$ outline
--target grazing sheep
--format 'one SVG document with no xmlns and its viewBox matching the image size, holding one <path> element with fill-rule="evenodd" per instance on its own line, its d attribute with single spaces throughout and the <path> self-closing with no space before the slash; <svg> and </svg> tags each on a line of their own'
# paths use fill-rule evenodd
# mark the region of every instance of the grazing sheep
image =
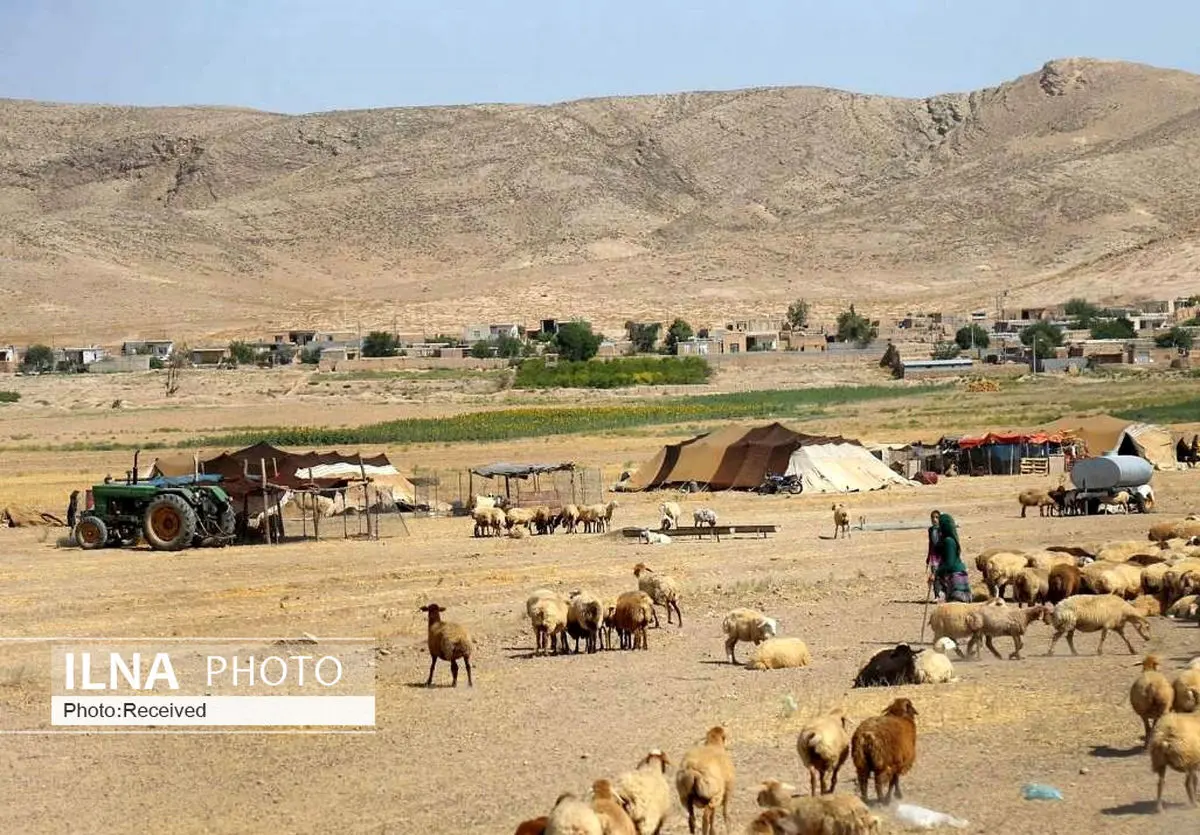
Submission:
<svg viewBox="0 0 1200 835">
<path fill-rule="evenodd" d="M 1137 610 L 1147 617 L 1154 617 L 1162 615 L 1162 607 L 1161 602 L 1158 598 L 1143 593 L 1130 602 Z"/>
<path fill-rule="evenodd" d="M 431 663 L 426 685 L 431 687 L 437 660 L 445 660 L 450 662 L 452 675 L 452 686 L 457 687 L 458 660 L 463 659 L 469 686 L 473 686 L 470 658 L 473 650 L 473 643 L 468 629 L 460 624 L 442 621 L 439 614 L 446 609 L 435 603 L 430 603 L 419 608 L 428 614 L 428 647 L 431 658 Z"/>
<path fill-rule="evenodd" d="M 553 511 L 549 506 L 541 505 L 533 508 L 533 526 L 536 533 L 543 535 L 552 534 L 561 522 L 561 511 L 557 512 Z"/>
<path fill-rule="evenodd" d="M 526 533 L 532 533 L 531 527 L 533 522 L 534 516 L 533 509 L 514 507 L 510 508 L 506 511 L 506 526 L 510 531 L 516 528 L 520 528 L 524 529 Z"/>
<path fill-rule="evenodd" d="M 673 540 L 668 534 L 642 529 L 639 534 L 639 540 L 642 544 L 651 545 L 667 545 L 672 544 Z"/>
<path fill-rule="evenodd" d="M 746 665 L 747 669 L 758 670 L 782 669 L 808 666 L 811 662 L 811 655 L 805 643 L 799 638 L 776 637 L 768 639 L 757 645 Z"/>
<path fill-rule="evenodd" d="M 1077 565 L 1077 557 L 1069 553 L 1048 550 L 1026 555 L 1027 567 L 1044 570 L 1048 573 L 1054 566 L 1063 564 L 1072 565 Z"/>
<path fill-rule="evenodd" d="M 527 599 L 526 610 L 535 634 L 535 655 L 544 654 L 552 651 L 557 655 L 560 651 L 559 639 L 561 635 L 561 652 L 569 651 L 566 632 L 569 610 L 569 603 L 559 595 L 547 589 L 538 589 Z"/>
<path fill-rule="evenodd" d="M 542 816 L 538 818 L 527 820 L 519 824 L 514 835 L 544 835 L 546 831 L 547 825 L 549 820 L 548 816 Z"/>
<path fill-rule="evenodd" d="M 1020 518 L 1026 518 L 1026 512 L 1028 508 L 1036 506 L 1039 510 L 1039 515 L 1045 517 L 1049 511 L 1051 515 L 1058 504 L 1046 489 L 1027 489 L 1019 493 L 1018 498 L 1021 509 Z"/>
<path fill-rule="evenodd" d="M 1160 659 L 1157 655 L 1149 654 L 1144 659 L 1142 665 L 1143 671 L 1131 685 L 1129 698 L 1132 708 L 1143 721 L 1144 729 L 1144 744 L 1149 747 L 1153 730 L 1160 718 L 1170 710 L 1174 697 L 1174 691 L 1171 683 L 1159 670 Z"/>
<path fill-rule="evenodd" d="M 1076 595 L 1063 600 L 1055 606 L 1052 621 L 1055 631 L 1046 655 L 1052 655 L 1057 642 L 1065 633 L 1072 655 L 1078 655 L 1072 639 L 1076 631 L 1089 632 L 1101 631 L 1097 654 L 1102 654 L 1103 645 L 1110 629 L 1122 637 L 1132 655 L 1136 651 L 1124 632 L 1125 625 L 1131 623 L 1144 640 L 1150 640 L 1150 630 L 1148 620 L 1129 603 L 1112 595 Z"/>
<path fill-rule="evenodd" d="M 948 650 L 956 648 L 956 644 L 952 639 L 944 637 L 936 641 L 931 649 L 922 650 L 916 656 L 915 662 L 916 682 L 920 684 L 930 684 L 947 683 L 955 680 L 952 663 L 946 654 Z"/>
<path fill-rule="evenodd" d="M 1026 567 L 1016 577 L 1013 584 L 1013 597 L 1019 606 L 1040 604 L 1046 602 L 1049 590 L 1049 569 Z"/>
<path fill-rule="evenodd" d="M 575 640 L 574 652 L 579 653 L 579 641 L 581 637 L 585 639 L 585 651 L 590 654 L 597 651 L 597 639 L 603 624 L 604 610 L 602 603 L 596 596 L 585 591 L 575 591 L 570 595 L 566 629 L 568 637 Z"/>
<path fill-rule="evenodd" d="M 683 513 L 682 509 L 678 503 L 674 502 L 665 502 L 659 505 L 660 519 L 660 530 L 665 531 L 679 527 L 679 521 L 682 517 Z"/>
<path fill-rule="evenodd" d="M 852 737 L 852 755 L 856 770 L 859 792 L 864 804 L 867 800 L 868 779 L 874 774 L 877 800 L 890 804 L 894 792 L 897 799 L 903 799 L 899 778 L 908 773 L 915 763 L 916 749 L 916 735 L 915 718 L 918 714 L 910 700 L 906 698 L 897 698 L 881 715 L 868 718 L 857 727 Z"/>
<path fill-rule="evenodd" d="M 832 505 L 833 519 L 835 526 L 835 532 L 834 539 L 838 538 L 839 534 L 847 538 L 850 538 L 850 518 L 848 510 L 844 503 L 836 503 Z"/>
<path fill-rule="evenodd" d="M 564 506 L 562 513 L 562 523 L 564 530 L 568 533 L 574 534 L 580 521 L 580 508 L 574 504 L 568 504 Z"/>
<path fill-rule="evenodd" d="M 592 793 L 592 806 L 601 823 L 603 835 L 636 835 L 635 825 L 614 793 L 612 783 L 605 779 L 599 779 L 593 782 Z"/>
<path fill-rule="evenodd" d="M 1168 712 L 1158 723 L 1153 733 L 1149 747 L 1153 772 L 1158 776 L 1156 799 L 1156 811 L 1163 812 L 1163 793 L 1167 767 L 1185 774 L 1185 788 L 1190 806 L 1195 806 L 1197 802 L 1197 784 L 1200 779 L 1200 716 Z"/>
<path fill-rule="evenodd" d="M 917 683 L 914 651 L 906 644 L 900 644 L 892 648 L 883 650 L 875 654 L 859 672 L 852 685 L 857 688 L 882 686 L 889 687 Z"/>
<path fill-rule="evenodd" d="M 1141 576 L 1141 584 L 1142 590 L 1145 594 L 1158 596 L 1162 598 L 1164 591 L 1164 583 L 1166 572 L 1172 567 L 1170 562 L 1162 562 L 1144 567 Z"/>
<path fill-rule="evenodd" d="M 676 776 L 676 787 L 680 802 L 688 814 L 689 832 L 695 834 L 695 811 L 698 806 L 702 813 L 702 835 L 715 835 L 715 816 L 717 808 L 721 809 L 726 831 L 729 827 L 728 805 L 734 788 L 735 770 L 726 748 L 727 736 L 724 727 L 714 726 L 707 732 L 704 744 L 688 750 L 681 761 Z"/>
<path fill-rule="evenodd" d="M 967 624 L 967 618 L 973 612 L 984 606 L 1004 605 L 1002 600 L 970 603 L 952 602 L 938 604 L 931 615 L 929 622 L 932 629 L 934 642 L 946 636 L 957 642 L 969 640 L 974 634 Z M 955 651 L 959 658 L 966 658 L 960 646 L 956 645 Z"/>
<path fill-rule="evenodd" d="M 648 649 L 647 636 L 647 629 L 654 612 L 652 601 L 649 595 L 641 591 L 624 592 L 618 596 L 612 618 L 614 626 L 618 634 L 621 649 Z"/>
<path fill-rule="evenodd" d="M 850 738 L 848 732 L 848 721 L 843 709 L 839 707 L 809 722 L 800 730 L 797 740 L 797 749 L 800 760 L 810 776 L 810 793 L 815 796 L 819 794 L 831 794 L 835 791 L 839 772 L 849 754 Z"/>
<path fill-rule="evenodd" d="M 650 751 L 635 770 L 620 775 L 613 783 L 614 793 L 634 823 L 638 835 L 658 835 L 672 804 L 670 787 L 664 774 L 670 761 L 661 750 L 655 749 Z"/>
<path fill-rule="evenodd" d="M 728 612 L 722 623 L 722 629 L 726 636 L 725 649 L 731 664 L 738 664 L 735 655 L 736 644 L 740 641 L 751 642 L 757 645 L 778 634 L 778 620 L 764 615 L 755 609 L 739 608 Z"/>
<path fill-rule="evenodd" d="M 639 589 L 649 595 L 654 604 L 661 605 L 666 608 L 668 615 L 668 624 L 672 624 L 672 613 L 678 616 L 678 625 L 682 627 L 682 617 L 678 602 L 680 594 L 680 585 L 672 576 L 655 574 L 645 563 L 638 563 L 634 568 L 634 574 L 637 579 Z M 653 612 L 654 625 L 657 629 L 660 625 L 656 609 Z"/>
<path fill-rule="evenodd" d="M 1173 694 L 1172 710 L 1181 713 L 1194 713 L 1200 706 L 1200 659 L 1194 659 L 1189 665 L 1176 676 L 1172 683 Z"/>
<path fill-rule="evenodd" d="M 708 507 L 696 509 L 693 513 L 694 526 L 698 528 L 706 526 L 712 528 L 717 525 L 718 518 L 716 512 Z"/>
<path fill-rule="evenodd" d="M 1081 571 L 1083 587 L 1094 594 L 1111 594 L 1126 599 L 1134 599 L 1141 591 L 1141 568 L 1133 563 L 1097 561 L 1085 567 Z"/>
<path fill-rule="evenodd" d="M 1192 594 L 1180 598 L 1171 604 L 1166 611 L 1166 616 L 1170 618 L 1185 618 L 1190 617 L 1193 613 L 1193 608 L 1200 600 L 1200 596 Z"/>
<path fill-rule="evenodd" d="M 794 787 L 776 780 L 764 781 L 757 797 L 758 806 L 767 809 L 753 821 L 747 831 L 751 835 L 869 835 L 878 831 L 880 821 L 870 813 L 866 805 L 855 795 L 793 796 Z"/>
<path fill-rule="evenodd" d="M 1076 565 L 1057 565 L 1050 569 L 1048 584 L 1047 603 L 1056 604 L 1067 598 L 1078 594 L 1082 584 L 1082 572 Z"/>
<path fill-rule="evenodd" d="M 568 793 L 560 796 L 549 816 L 545 833 L 549 835 L 603 835 L 603 829 L 599 818 L 591 806 L 577 798 L 572 794 Z"/>
<path fill-rule="evenodd" d="M 483 536 L 490 534 L 490 513 L 488 513 L 489 508 L 478 508 L 471 511 L 471 517 L 474 522 L 474 529 L 473 536 L 477 538 Z"/>
<path fill-rule="evenodd" d="M 1103 505 L 1105 512 L 1109 514 L 1122 513 L 1127 514 L 1129 511 L 1129 506 L 1131 497 L 1128 491 L 1123 490 L 1110 497 L 1108 502 Z"/>
<path fill-rule="evenodd" d="M 1029 624 L 1039 619 L 1051 624 L 1054 608 L 1048 605 L 1038 605 L 1023 609 L 1006 606 L 984 606 L 967 616 L 967 624 L 972 633 L 968 646 L 968 655 L 978 655 L 980 641 L 984 642 L 991 653 L 997 658 L 1001 657 L 993 643 L 993 637 L 1006 636 L 1012 637 L 1014 644 L 1014 650 L 1009 656 L 1009 660 L 1019 660 L 1023 643 L 1022 638 Z"/>
</svg>

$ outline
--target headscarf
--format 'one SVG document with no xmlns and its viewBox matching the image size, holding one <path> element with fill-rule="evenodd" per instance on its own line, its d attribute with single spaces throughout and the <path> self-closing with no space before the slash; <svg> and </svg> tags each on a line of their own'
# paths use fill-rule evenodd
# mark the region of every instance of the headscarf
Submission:
<svg viewBox="0 0 1200 835">
<path fill-rule="evenodd" d="M 951 515 L 943 512 L 940 516 L 938 527 L 942 538 L 947 538 L 952 539 L 958 544 L 959 538 L 955 521 Z"/>
</svg>

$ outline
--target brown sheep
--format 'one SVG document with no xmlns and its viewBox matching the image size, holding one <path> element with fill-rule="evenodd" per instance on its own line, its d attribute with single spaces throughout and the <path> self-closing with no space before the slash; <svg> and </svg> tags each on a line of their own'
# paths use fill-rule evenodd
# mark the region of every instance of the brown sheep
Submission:
<svg viewBox="0 0 1200 835">
<path fill-rule="evenodd" d="M 634 823 L 614 793 L 611 781 L 604 779 L 599 779 L 593 782 L 592 798 L 592 805 L 601 823 L 603 830 L 603 835 L 637 835 Z"/>
<path fill-rule="evenodd" d="M 733 764 L 726 750 L 727 737 L 723 727 L 716 726 L 708 730 L 704 743 L 688 751 L 683 758 L 676 775 L 676 786 L 681 805 L 688 811 L 689 833 L 695 834 L 695 809 L 698 805 L 702 811 L 702 835 L 715 835 L 715 818 L 717 807 L 721 808 L 726 832 L 729 828 L 728 804 L 734 788 L 735 772 Z"/>
<path fill-rule="evenodd" d="M 642 591 L 630 591 L 618 596 L 612 618 L 613 624 L 618 634 L 621 649 L 648 649 L 647 638 L 647 629 L 654 613 L 651 597 Z"/>
<path fill-rule="evenodd" d="M 835 532 L 834 539 L 837 539 L 840 534 L 847 538 L 850 538 L 850 519 L 848 509 L 844 503 L 836 503 L 832 505 L 833 518 L 835 526 Z"/>
<path fill-rule="evenodd" d="M 1046 516 L 1048 509 L 1052 515 L 1057 505 L 1053 497 L 1045 489 L 1028 489 L 1021 492 L 1017 497 L 1021 508 L 1020 518 L 1026 518 L 1026 512 L 1029 507 L 1038 507 L 1040 516 Z"/>
<path fill-rule="evenodd" d="M 1048 582 L 1047 602 L 1055 604 L 1078 593 L 1082 584 L 1082 573 L 1077 566 L 1064 564 L 1054 566 L 1050 571 Z"/>
<path fill-rule="evenodd" d="M 535 819 L 527 820 L 519 824 L 514 835 L 544 835 L 549 821 L 548 816 L 542 816 Z"/>
<path fill-rule="evenodd" d="M 1130 702 L 1133 709 L 1143 721 L 1145 746 L 1149 748 L 1152 732 L 1159 719 L 1171 709 L 1174 696 L 1174 690 L 1170 682 L 1159 670 L 1160 659 L 1157 655 L 1148 654 L 1141 664 L 1143 671 L 1130 688 Z"/>
<path fill-rule="evenodd" d="M 918 714 L 910 700 L 906 698 L 897 698 L 881 715 L 868 718 L 857 727 L 852 738 L 852 756 L 855 766 L 860 797 L 867 802 L 868 778 L 874 773 L 877 799 L 886 804 L 891 802 L 893 791 L 898 800 L 903 798 L 899 777 L 908 773 L 915 763 L 916 749 L 916 735 L 915 718 Z"/>
<path fill-rule="evenodd" d="M 432 686 L 434 672 L 438 659 L 450 661 L 452 676 L 452 686 L 457 687 L 458 659 L 462 659 L 465 666 L 469 686 L 473 686 L 470 658 L 473 647 L 472 640 L 468 630 L 462 625 L 442 621 L 439 614 L 446 610 L 433 602 L 419 608 L 428 614 L 428 648 L 432 659 L 426 686 Z"/>
</svg>

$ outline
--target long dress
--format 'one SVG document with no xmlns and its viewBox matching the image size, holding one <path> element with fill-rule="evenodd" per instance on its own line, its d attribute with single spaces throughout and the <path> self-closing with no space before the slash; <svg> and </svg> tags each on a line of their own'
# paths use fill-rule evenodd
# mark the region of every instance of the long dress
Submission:
<svg viewBox="0 0 1200 835">
<path fill-rule="evenodd" d="M 971 602 L 972 596 L 966 567 L 962 560 L 956 527 L 952 518 L 947 514 L 943 514 L 939 523 L 940 538 L 938 543 L 939 563 L 935 573 L 935 577 L 947 600 L 958 602 Z"/>
</svg>

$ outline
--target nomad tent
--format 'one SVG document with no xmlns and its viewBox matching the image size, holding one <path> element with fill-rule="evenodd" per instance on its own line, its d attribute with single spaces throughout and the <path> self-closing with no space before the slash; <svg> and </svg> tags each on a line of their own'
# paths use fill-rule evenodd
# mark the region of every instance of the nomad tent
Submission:
<svg viewBox="0 0 1200 835">
<path fill-rule="evenodd" d="M 839 437 L 814 436 L 797 433 L 777 423 L 754 427 L 733 425 L 675 444 L 668 445 L 622 483 L 625 490 L 636 491 L 678 486 L 694 481 L 710 490 L 751 489 L 760 485 L 766 475 L 794 472 L 802 476 L 805 489 L 821 492 L 876 489 L 891 483 L 910 483 L 889 470 L 856 441 Z"/>
<path fill-rule="evenodd" d="M 1089 457 L 1111 454 L 1134 455 L 1144 458 L 1157 469 L 1173 469 L 1177 467 L 1175 444 L 1170 431 L 1160 426 L 1130 421 L 1104 414 L 1088 417 L 1075 417 L 1063 418 L 1046 427 L 1047 431 L 1055 431 L 1082 442 Z"/>
</svg>

